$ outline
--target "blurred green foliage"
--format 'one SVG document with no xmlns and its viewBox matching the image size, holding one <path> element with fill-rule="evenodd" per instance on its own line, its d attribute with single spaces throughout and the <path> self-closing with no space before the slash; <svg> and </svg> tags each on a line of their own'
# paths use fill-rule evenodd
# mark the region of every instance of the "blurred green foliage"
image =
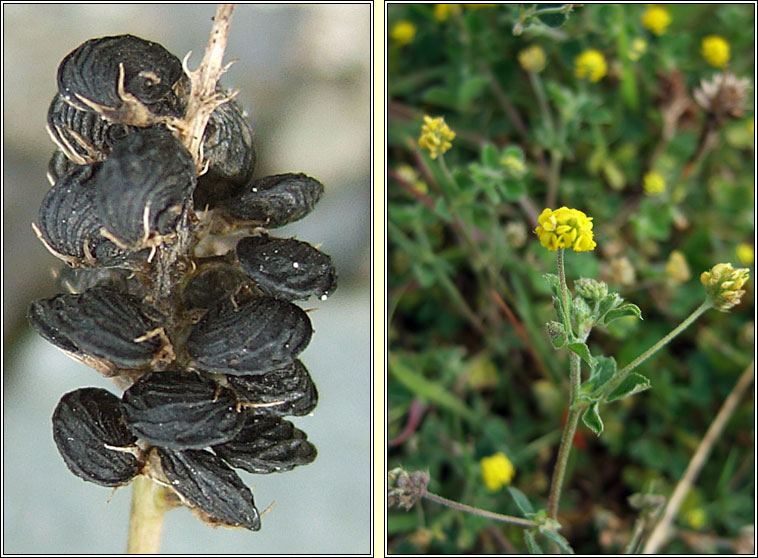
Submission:
<svg viewBox="0 0 758 558">
<path fill-rule="evenodd" d="M 596 250 L 565 255 L 568 284 L 581 277 L 600 278 L 641 309 L 644 321 L 626 317 L 593 331 L 587 342 L 592 354 L 612 355 L 622 368 L 680 323 L 705 297 L 698 275 L 718 262 L 754 267 L 735 258 L 739 243 L 754 244 L 754 141 L 751 80 L 742 109 L 718 118 L 694 101 L 694 90 L 719 73 L 700 56 L 700 39 L 717 33 L 730 43 L 729 71 L 739 77 L 754 76 L 754 5 L 727 4 L 667 5 L 672 21 L 663 36 L 652 35 L 640 22 L 646 5 L 587 4 L 568 10 L 559 5 L 458 5 L 445 16 L 435 4 L 388 4 L 388 28 L 409 21 L 415 30 L 410 42 L 388 39 L 388 310 L 389 316 L 388 467 L 429 470 L 431 492 L 494 512 L 520 515 L 508 492 L 490 493 L 482 483 L 479 459 L 503 451 L 517 468 L 513 483 L 537 509 L 545 505 L 560 432 L 567 409 L 568 361 L 565 350 L 553 349 L 544 324 L 556 319 L 544 273 L 555 273 L 555 254 L 541 247 L 535 234 L 536 218 L 552 195 L 555 205 L 577 208 L 594 218 Z M 637 491 L 669 495 L 727 394 L 754 355 L 754 284 L 752 276 L 741 304 L 728 314 L 711 310 L 637 370 L 651 380 L 652 389 L 603 407 L 604 433 L 599 437 L 580 424 L 570 462 L 559 517 L 564 535 L 578 554 L 622 552 L 638 515 L 626 499 Z M 675 537 L 663 551 L 672 553 L 731 552 L 741 527 L 754 521 L 754 411 L 751 397 L 734 414 L 677 518 L 676 525 L 703 537 Z M 430 504 L 421 504 L 408 512 L 389 510 L 389 548 L 392 553 L 488 553 L 528 551 L 523 530 Z M 452 149 L 434 161 L 416 146 L 423 115 L 442 116 L 456 134 Z M 585 49 L 597 49 L 607 60 L 607 75 L 594 84 L 574 77 L 574 58 Z M 547 65 L 539 74 L 529 74 L 519 66 L 518 53 L 535 44 L 544 50 Z M 690 279 L 678 283 L 665 269 L 674 249 L 685 255 Z M 641 177 L 650 170 L 661 174 L 668 187 L 659 197 L 644 194 Z M 633 40 L 644 39 L 647 48 L 637 61 L 628 57 Z M 408 422 L 414 405 L 421 408 L 420 420 Z"/>
</svg>

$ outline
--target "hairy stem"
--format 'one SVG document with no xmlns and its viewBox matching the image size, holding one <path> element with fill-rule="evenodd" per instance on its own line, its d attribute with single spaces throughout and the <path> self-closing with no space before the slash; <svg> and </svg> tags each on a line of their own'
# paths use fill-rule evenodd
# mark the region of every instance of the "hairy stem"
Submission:
<svg viewBox="0 0 758 558">
<path fill-rule="evenodd" d="M 579 419 L 583 410 L 583 406 L 574 405 L 579 391 L 580 381 L 580 371 L 581 361 L 578 355 L 570 353 L 570 393 L 569 412 L 562 435 L 557 459 L 552 478 L 548 504 L 548 514 L 550 518 L 557 519 L 557 513 L 567 465 Z"/>
<path fill-rule="evenodd" d="M 712 301 L 709 297 L 680 324 L 669 333 L 627 366 L 622 369 L 614 379 L 606 384 L 601 395 L 604 398 L 615 390 L 631 372 L 656 352 L 667 344 L 696 320 L 699 316 L 712 307 Z"/>
<path fill-rule="evenodd" d="M 517 517 L 494 513 L 454 501 L 445 498 L 429 492 L 424 492 L 423 497 L 424 498 L 434 502 L 451 508 L 460 511 L 487 518 L 528 528 L 537 526 L 533 521 Z"/>
</svg>

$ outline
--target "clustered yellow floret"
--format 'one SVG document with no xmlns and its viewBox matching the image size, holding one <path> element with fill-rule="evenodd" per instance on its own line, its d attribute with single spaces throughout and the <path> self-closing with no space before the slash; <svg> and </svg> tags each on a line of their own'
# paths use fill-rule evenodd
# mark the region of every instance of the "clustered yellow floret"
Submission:
<svg viewBox="0 0 758 558">
<path fill-rule="evenodd" d="M 539 225 L 535 230 L 543 247 L 553 251 L 566 248 L 571 248 L 577 252 L 594 250 L 596 243 L 593 238 L 593 227 L 592 218 L 581 211 L 564 207 L 554 210 L 546 208 L 538 218 Z"/>
<path fill-rule="evenodd" d="M 406 20 L 402 20 L 394 24 L 390 31 L 390 38 L 399 45 L 402 46 L 409 44 L 413 41 L 417 30 L 416 25 L 411 22 Z"/>
<path fill-rule="evenodd" d="M 701 45 L 701 51 L 702 55 L 707 62 L 714 67 L 723 68 L 729 60 L 730 56 L 730 50 L 729 43 L 724 39 L 717 35 L 711 35 L 703 38 Z"/>
<path fill-rule="evenodd" d="M 512 463 L 504 453 L 499 452 L 491 456 L 482 458 L 480 462 L 482 477 L 487 488 L 491 491 L 498 491 L 504 486 L 510 484 L 515 473 L 515 469 Z"/>
<path fill-rule="evenodd" d="M 546 56 L 544 51 L 539 45 L 533 45 L 519 52 L 518 56 L 518 60 L 523 69 L 529 72 L 538 73 L 544 69 L 546 64 Z"/>
<path fill-rule="evenodd" d="M 712 298 L 715 308 L 724 311 L 729 310 L 740 302 L 741 298 L 745 291 L 741 289 L 749 277 L 749 269 L 745 268 L 734 269 L 730 263 L 718 263 L 711 270 L 701 273 L 701 282 L 705 288 L 707 295 Z"/>
<path fill-rule="evenodd" d="M 643 187 L 646 194 L 650 196 L 653 196 L 661 194 L 666 191 L 666 182 L 660 174 L 654 171 L 652 171 L 645 174 L 643 178 Z"/>
<path fill-rule="evenodd" d="M 580 79 L 587 79 L 592 82 L 597 82 L 605 76 L 607 72 L 607 64 L 605 58 L 602 53 L 594 49 L 590 49 L 583 52 L 575 58 L 575 76 Z"/>
<path fill-rule="evenodd" d="M 660 36 L 664 34 L 668 25 L 671 23 L 671 16 L 667 10 L 659 6 L 649 6 L 642 16 L 642 22 L 643 26 L 655 34 Z"/>
<path fill-rule="evenodd" d="M 455 137 L 455 133 L 447 125 L 442 117 L 431 118 L 427 114 L 424 118 L 424 122 L 418 142 L 419 146 L 423 149 L 429 149 L 431 159 L 436 159 L 439 153 L 445 153 L 452 145 L 452 141 Z"/>
<path fill-rule="evenodd" d="M 754 249 L 752 245 L 747 243 L 740 243 L 736 248 L 736 254 L 741 263 L 747 265 L 751 265 L 754 261 L 754 255 L 755 257 Z"/>
</svg>

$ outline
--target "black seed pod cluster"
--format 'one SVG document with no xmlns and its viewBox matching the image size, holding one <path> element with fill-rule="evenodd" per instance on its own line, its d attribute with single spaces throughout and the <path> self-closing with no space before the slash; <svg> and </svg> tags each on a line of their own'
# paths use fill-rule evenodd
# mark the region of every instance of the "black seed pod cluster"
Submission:
<svg viewBox="0 0 758 558">
<path fill-rule="evenodd" d="M 260 474 L 285 471 L 315 460 L 316 449 L 304 433 L 282 417 L 308 414 L 316 407 L 318 392 L 300 356 L 314 333 L 307 313 L 293 302 L 315 297 L 323 300 L 336 289 L 336 273 L 329 256 L 303 241 L 271 237 L 268 230 L 300 219 L 312 210 L 324 191 L 321 183 L 301 173 L 289 173 L 252 180 L 256 158 L 254 137 L 241 108 L 231 99 L 217 107 L 209 118 L 199 155 L 192 157 L 181 137 L 192 82 L 178 59 L 160 45 L 128 34 L 89 40 L 65 57 L 58 70 L 58 91 L 48 110 L 48 131 L 58 147 L 47 169 L 52 186 L 42 202 L 34 229 L 49 250 L 67 264 L 58 274 L 58 285 L 69 292 L 31 303 L 27 316 L 32 327 L 49 342 L 126 388 L 121 398 L 100 388 L 81 388 L 63 396 L 53 415 L 54 440 L 68 468 L 82 479 L 109 487 L 125 486 L 140 473 L 163 485 L 207 522 L 258 530 L 262 524 L 252 494 L 233 468 Z"/>
</svg>

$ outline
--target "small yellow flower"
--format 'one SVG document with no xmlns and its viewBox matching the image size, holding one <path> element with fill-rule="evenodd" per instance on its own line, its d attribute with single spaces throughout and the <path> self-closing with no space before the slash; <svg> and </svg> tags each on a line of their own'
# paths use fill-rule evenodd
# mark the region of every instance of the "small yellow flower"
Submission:
<svg viewBox="0 0 758 558">
<path fill-rule="evenodd" d="M 654 196 L 662 194 L 666 189 L 666 185 L 665 181 L 661 175 L 654 171 L 652 171 L 645 174 L 643 178 L 643 188 L 646 194 L 650 196 Z"/>
<path fill-rule="evenodd" d="M 647 47 L 647 42 L 643 39 L 638 37 L 632 40 L 628 54 L 629 59 L 633 61 L 638 61 L 646 51 Z"/>
<path fill-rule="evenodd" d="M 665 32 L 667 27 L 672 21 L 671 17 L 668 11 L 660 6 L 650 5 L 643 14 L 641 19 L 643 26 L 656 35 L 663 35 Z"/>
<path fill-rule="evenodd" d="M 701 529 L 705 525 L 706 519 L 706 515 L 703 509 L 698 507 L 699 508 L 693 508 L 687 511 L 685 515 L 686 520 L 688 524 L 692 529 L 697 530 Z"/>
<path fill-rule="evenodd" d="M 746 125 L 751 135 L 755 134 L 754 133 L 754 118 L 751 118 L 747 120 Z"/>
<path fill-rule="evenodd" d="M 489 457 L 482 458 L 480 462 L 483 480 L 490 491 L 498 491 L 510 483 L 515 473 L 515 468 L 511 462 L 504 453 L 499 452 Z"/>
<path fill-rule="evenodd" d="M 558 249 L 571 248 L 578 252 L 592 250 L 597 246 L 593 238 L 593 227 L 592 218 L 581 211 L 574 209 L 570 209 L 564 206 L 554 211 L 546 207 L 538 218 L 539 225 L 535 230 L 543 247 L 554 252 Z"/>
<path fill-rule="evenodd" d="M 745 268 L 733 269 L 731 263 L 721 263 L 715 265 L 712 269 L 701 274 L 701 282 L 705 288 L 707 295 L 712 298 L 715 308 L 722 311 L 729 310 L 740 302 L 742 296 L 746 291 L 740 290 L 749 277 L 749 269 Z"/>
<path fill-rule="evenodd" d="M 409 44 L 413 41 L 417 30 L 416 25 L 411 22 L 406 20 L 402 20 L 394 24 L 390 31 L 390 35 L 391 39 L 401 46 Z"/>
<path fill-rule="evenodd" d="M 754 261 L 754 250 L 753 246 L 747 243 L 740 243 L 736 248 L 736 254 L 741 263 L 745 265 L 751 265 Z"/>
<path fill-rule="evenodd" d="M 398 165 L 397 170 L 398 176 L 410 184 L 417 193 L 422 194 L 426 194 L 428 190 L 427 184 L 421 179 L 419 173 L 411 166 L 405 163 Z"/>
<path fill-rule="evenodd" d="M 683 283 L 690 279 L 691 273 L 686 259 L 683 253 L 677 250 L 671 251 L 671 253 L 665 267 L 665 271 L 668 279 L 668 283 L 673 286 Z"/>
<path fill-rule="evenodd" d="M 545 51 L 539 45 L 534 45 L 519 52 L 518 56 L 518 60 L 523 69 L 529 72 L 538 73 L 542 71 L 545 67 L 546 61 Z"/>
<path fill-rule="evenodd" d="M 730 50 L 729 43 L 724 39 L 717 35 L 712 35 L 702 39 L 701 50 L 702 55 L 709 64 L 715 67 L 723 68 L 729 60 L 730 56 Z"/>
<path fill-rule="evenodd" d="M 434 17 L 437 21 L 444 22 L 448 20 L 452 16 L 456 16 L 460 14 L 462 10 L 460 4 L 435 4 L 434 11 Z"/>
<path fill-rule="evenodd" d="M 580 79 L 587 79 L 592 82 L 596 82 L 603 78 L 607 72 L 607 63 L 602 53 L 594 49 L 590 49 L 583 52 L 575 58 L 575 76 Z"/>
<path fill-rule="evenodd" d="M 431 118 L 427 114 L 424 118 L 424 123 L 421 131 L 421 135 L 418 141 L 419 145 L 422 149 L 429 149 L 431 159 L 436 159 L 439 153 L 445 153 L 452 145 L 452 141 L 455 137 L 455 133 L 447 125 L 442 117 Z"/>
</svg>

